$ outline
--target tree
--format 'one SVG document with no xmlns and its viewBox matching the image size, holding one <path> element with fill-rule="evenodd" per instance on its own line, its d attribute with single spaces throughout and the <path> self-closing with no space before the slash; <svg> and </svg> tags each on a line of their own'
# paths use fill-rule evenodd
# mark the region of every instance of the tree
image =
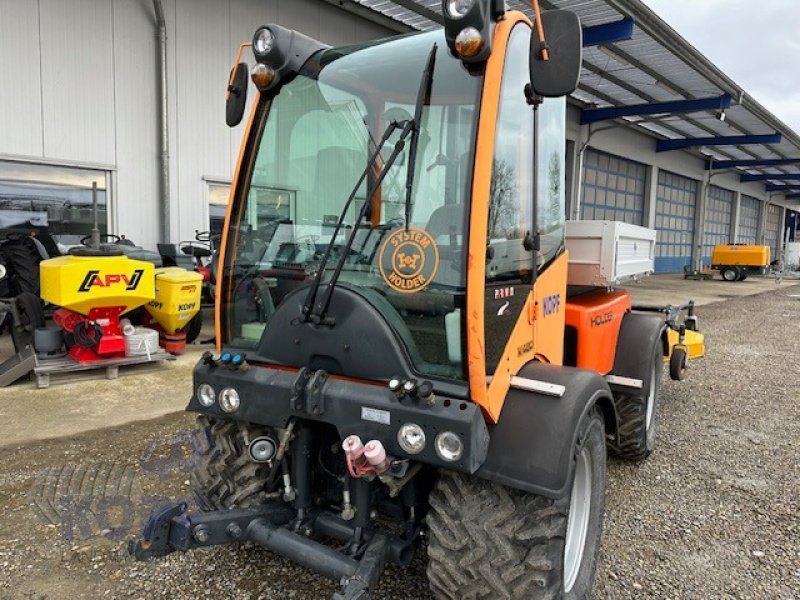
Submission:
<svg viewBox="0 0 800 600">
<path fill-rule="evenodd" d="M 493 162 L 490 189 L 490 205 L 488 234 L 490 238 L 512 238 L 518 224 L 520 211 L 516 177 L 513 167 L 507 161 L 494 158 Z"/>
</svg>

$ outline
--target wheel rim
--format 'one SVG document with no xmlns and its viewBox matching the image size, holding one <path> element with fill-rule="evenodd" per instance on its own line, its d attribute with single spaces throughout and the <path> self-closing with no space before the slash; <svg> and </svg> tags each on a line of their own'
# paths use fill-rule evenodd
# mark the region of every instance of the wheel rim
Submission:
<svg viewBox="0 0 800 600">
<path fill-rule="evenodd" d="M 570 592 L 577 579 L 582 561 L 588 531 L 591 506 L 592 488 L 592 460 L 589 450 L 584 447 L 581 451 L 576 460 L 574 479 L 572 488 L 565 543 L 564 564 L 564 592 Z"/>
<path fill-rule="evenodd" d="M 650 382 L 650 388 L 647 401 L 646 414 L 646 430 L 649 431 L 653 421 L 655 404 L 656 388 L 656 375 L 655 368 L 651 375 Z"/>
</svg>

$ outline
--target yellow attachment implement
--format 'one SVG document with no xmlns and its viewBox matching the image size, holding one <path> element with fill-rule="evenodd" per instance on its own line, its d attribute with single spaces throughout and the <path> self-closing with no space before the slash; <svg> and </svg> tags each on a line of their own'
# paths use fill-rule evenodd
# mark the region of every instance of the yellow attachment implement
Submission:
<svg viewBox="0 0 800 600">
<path fill-rule="evenodd" d="M 687 349 L 687 355 L 689 359 L 696 359 L 704 356 L 705 347 L 704 344 L 704 334 L 699 332 L 686 329 L 685 334 L 685 342 L 684 344 Z M 670 329 L 668 332 L 668 337 L 670 349 L 670 356 L 665 356 L 665 362 L 669 361 L 673 348 L 679 343 L 679 336 L 678 332 Z"/>
<path fill-rule="evenodd" d="M 200 309 L 202 277 L 199 273 L 176 267 L 167 267 L 155 270 L 155 297 L 145 306 L 148 312 L 167 334 L 174 334 L 185 327 Z"/>
<path fill-rule="evenodd" d="M 154 267 L 151 263 L 129 259 L 124 256 L 76 256 L 68 255 L 45 260 L 40 263 L 41 296 L 45 301 L 87 316 L 91 309 L 97 307 L 124 307 L 123 314 L 152 300 L 155 294 L 153 273 Z"/>
</svg>

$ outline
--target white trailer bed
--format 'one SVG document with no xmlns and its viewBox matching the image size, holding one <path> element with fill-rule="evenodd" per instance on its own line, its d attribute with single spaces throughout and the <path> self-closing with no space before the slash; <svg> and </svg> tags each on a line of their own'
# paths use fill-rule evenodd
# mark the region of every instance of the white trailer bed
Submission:
<svg viewBox="0 0 800 600">
<path fill-rule="evenodd" d="M 578 220 L 566 222 L 566 247 L 569 253 L 568 285 L 612 287 L 626 281 L 637 280 L 654 272 L 656 230 L 621 222 L 611 221 Z"/>
</svg>

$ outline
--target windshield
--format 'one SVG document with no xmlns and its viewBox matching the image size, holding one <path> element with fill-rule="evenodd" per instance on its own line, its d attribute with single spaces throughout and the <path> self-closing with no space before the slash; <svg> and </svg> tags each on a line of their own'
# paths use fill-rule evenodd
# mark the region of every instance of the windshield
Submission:
<svg viewBox="0 0 800 600">
<path fill-rule="evenodd" d="M 270 102 L 261 100 L 261 134 L 248 182 L 237 196 L 232 213 L 229 240 L 235 240 L 231 288 L 223 294 L 223 342 L 239 348 L 257 348 L 269 317 L 289 293 L 307 293 L 327 248 L 333 245 L 323 280 L 327 281 L 340 258 L 368 190 L 384 164 L 380 159 L 356 193 L 336 240 L 332 235 L 346 201 L 389 123 L 411 120 L 422 74 L 433 44 L 438 44 L 431 94 L 423 109 L 411 199 L 409 229 L 404 226 L 409 143 L 401 152 L 372 199 L 368 216 L 358 227 L 354 243 L 348 251 L 338 285 L 353 288 L 379 309 L 404 343 L 415 369 L 422 374 L 463 379 L 462 336 L 466 286 L 466 240 L 472 149 L 481 77 L 472 75 L 449 54 L 441 30 L 362 45 L 325 51 L 312 58 L 298 75 Z M 400 134 L 399 129 L 388 140 L 380 156 L 388 159 Z"/>
</svg>

